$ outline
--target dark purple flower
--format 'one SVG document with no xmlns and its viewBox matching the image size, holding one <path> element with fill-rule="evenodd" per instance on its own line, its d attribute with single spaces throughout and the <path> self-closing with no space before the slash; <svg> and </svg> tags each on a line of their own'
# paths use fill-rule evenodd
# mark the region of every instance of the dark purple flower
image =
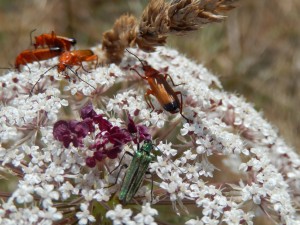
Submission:
<svg viewBox="0 0 300 225">
<path fill-rule="evenodd" d="M 105 151 L 105 153 L 107 156 L 108 157 L 111 159 L 113 159 L 117 158 L 118 154 L 122 151 L 122 147 L 124 146 L 121 145 L 115 145 L 114 147 L 110 149 Z"/>
<path fill-rule="evenodd" d="M 91 102 L 89 102 L 81 109 L 80 114 L 80 115 L 82 119 L 91 118 L 91 119 L 95 116 L 97 115 L 95 111 L 93 110 L 93 106 Z"/>
<path fill-rule="evenodd" d="M 78 144 L 77 136 L 72 133 L 70 129 L 70 123 L 66 121 L 62 120 L 60 120 L 54 124 L 53 130 L 53 134 L 55 139 L 60 141 L 63 142 L 64 146 L 64 147 L 68 148 L 71 142 L 76 147 L 78 147 L 79 142 Z"/>
<path fill-rule="evenodd" d="M 54 124 L 53 131 L 54 138 L 57 140 L 62 141 L 62 136 L 67 135 L 65 134 L 70 134 L 69 125 L 69 123 L 67 121 L 61 120 L 59 121 L 58 121 Z"/>
<path fill-rule="evenodd" d="M 104 119 L 102 115 L 97 115 L 93 108 L 92 104 L 90 102 L 81 109 L 80 113 L 82 121 L 71 120 L 67 121 L 62 120 L 58 121 L 54 124 L 53 133 L 55 139 L 61 141 L 67 149 L 71 143 L 76 147 L 84 145 L 83 140 L 89 133 L 93 133 L 97 130 L 98 133 L 93 134 L 94 139 L 94 143 L 86 147 L 94 152 L 93 157 L 86 157 L 86 165 L 91 168 L 96 166 L 97 161 L 102 161 L 107 157 L 113 159 L 117 158 L 119 153 L 122 151 L 124 144 L 133 141 L 135 143 L 139 143 L 145 140 L 150 140 L 151 137 L 146 126 L 135 124 L 133 120 L 129 115 L 128 119 L 129 121 L 126 129 L 117 126 L 113 126 L 107 119 Z M 99 130 L 95 128 L 98 126 Z"/>
<path fill-rule="evenodd" d="M 104 136 L 104 133 L 107 133 L 105 132 L 101 132 L 96 135 L 96 136 L 93 144 L 89 146 L 89 149 L 102 150 L 106 147 L 104 146 L 109 143 L 109 142 L 108 138 Z"/>
<path fill-rule="evenodd" d="M 127 128 L 130 133 L 136 133 L 137 132 L 137 128 L 133 120 L 130 116 L 128 116 L 129 124 L 128 122 Z"/>
<path fill-rule="evenodd" d="M 83 121 L 79 122 L 76 121 L 76 122 L 71 121 L 70 124 L 71 131 L 76 134 L 78 138 L 84 138 L 89 132 L 89 128 L 88 124 Z"/>
<path fill-rule="evenodd" d="M 94 158 L 99 161 L 102 161 L 105 157 L 106 159 L 106 154 L 104 152 L 100 151 L 96 151 L 95 153 L 94 151 Z"/>
<path fill-rule="evenodd" d="M 137 131 L 138 135 L 139 143 L 145 140 L 151 140 L 151 136 L 148 131 L 148 128 L 146 126 L 142 125 L 137 125 L 138 133 Z"/>
<path fill-rule="evenodd" d="M 94 123 L 92 118 L 87 118 L 82 121 L 87 125 L 89 132 L 91 132 L 91 133 L 95 132 L 95 128 Z"/>
<path fill-rule="evenodd" d="M 106 131 L 111 130 L 109 129 L 113 126 L 112 125 L 108 120 L 104 119 L 102 115 L 97 115 L 93 117 L 93 119 L 94 123 L 98 124 L 99 129 L 102 131 Z"/>
<path fill-rule="evenodd" d="M 91 157 L 87 157 L 89 158 L 86 158 L 86 165 L 91 168 L 95 167 L 96 166 L 96 162 L 95 158 Z"/>
<path fill-rule="evenodd" d="M 82 144 L 82 140 L 89 132 L 89 127 L 88 123 L 84 122 L 85 121 L 79 122 L 74 120 L 68 121 L 67 121 L 62 120 L 58 121 L 54 124 L 53 133 L 55 139 L 61 141 L 67 149 L 69 146 L 72 142 L 74 146 L 77 147 Z"/>
<path fill-rule="evenodd" d="M 108 139 L 110 143 L 115 144 L 125 144 L 131 141 L 131 137 L 129 132 L 125 129 L 122 129 L 116 126 L 113 126 L 109 131 L 105 133 L 104 138 L 106 138 Z"/>
<path fill-rule="evenodd" d="M 131 117 L 132 116 L 128 116 L 129 123 L 128 123 L 127 127 L 128 131 L 132 134 L 134 143 L 136 144 L 141 142 L 145 140 L 151 140 L 151 136 L 148 131 L 147 127 L 143 125 L 136 125 Z"/>
<path fill-rule="evenodd" d="M 89 149 L 93 149 L 97 151 L 99 151 L 105 149 L 105 145 L 107 142 L 96 141 L 95 143 L 91 145 Z"/>
</svg>

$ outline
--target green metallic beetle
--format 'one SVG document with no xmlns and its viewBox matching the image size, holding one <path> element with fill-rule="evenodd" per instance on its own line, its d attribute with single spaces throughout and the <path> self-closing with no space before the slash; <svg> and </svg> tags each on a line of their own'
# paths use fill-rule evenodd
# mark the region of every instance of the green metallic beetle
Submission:
<svg viewBox="0 0 300 225">
<path fill-rule="evenodd" d="M 144 143 L 141 148 L 138 148 L 134 155 L 132 160 L 126 172 L 121 188 L 119 196 L 119 199 L 125 204 L 129 202 L 134 196 L 138 190 L 141 185 L 142 182 L 145 174 L 146 173 L 150 163 L 154 158 L 155 156 L 150 152 L 153 150 L 153 146 L 152 141 L 148 140 L 145 140 Z"/>
</svg>

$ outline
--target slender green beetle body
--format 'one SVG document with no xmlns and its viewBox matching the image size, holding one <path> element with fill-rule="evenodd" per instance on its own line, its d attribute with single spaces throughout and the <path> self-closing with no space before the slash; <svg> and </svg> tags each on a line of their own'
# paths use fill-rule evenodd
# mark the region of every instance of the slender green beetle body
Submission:
<svg viewBox="0 0 300 225">
<path fill-rule="evenodd" d="M 133 156 L 133 158 L 126 172 L 120 192 L 119 197 L 120 200 L 125 204 L 129 202 L 134 196 L 138 190 L 141 185 L 142 182 L 145 174 L 146 173 L 150 163 L 154 159 L 154 155 L 151 152 L 153 148 L 153 144 L 150 140 L 146 140 L 140 149 L 137 150 Z"/>
</svg>

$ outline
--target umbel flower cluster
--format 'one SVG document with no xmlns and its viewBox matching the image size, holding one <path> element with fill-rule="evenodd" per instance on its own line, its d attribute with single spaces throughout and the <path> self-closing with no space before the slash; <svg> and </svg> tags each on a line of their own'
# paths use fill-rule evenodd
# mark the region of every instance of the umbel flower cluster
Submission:
<svg viewBox="0 0 300 225">
<path fill-rule="evenodd" d="M 187 122 L 180 114 L 170 114 L 162 109 L 153 97 L 152 101 L 156 110 L 151 110 L 144 99 L 144 94 L 149 85 L 129 68 L 134 68 L 142 74 L 141 63 L 127 52 L 119 66 L 112 64 L 97 68 L 85 66 L 88 72 L 79 69 L 78 74 L 82 80 L 74 77 L 74 82 L 68 81 L 55 70 L 50 70 L 39 82 L 31 96 L 30 90 L 42 73 L 52 66 L 58 64 L 56 59 L 30 64 L 20 73 L 12 71 L 0 77 L 0 137 L 1 189 L 0 224 L 106 224 L 145 224 L 174 223 L 191 225 L 196 224 L 252 224 L 262 218 L 266 218 L 274 224 L 299 224 L 299 213 L 300 169 L 299 156 L 279 137 L 276 130 L 248 103 L 243 98 L 224 91 L 218 79 L 203 67 L 182 56 L 175 50 L 159 47 L 156 52 L 149 54 L 136 49 L 128 49 L 157 70 L 171 75 L 174 83 L 183 85 L 173 87 L 183 95 L 183 113 L 191 122 Z M 134 155 L 144 140 L 151 140 L 155 146 L 152 152 L 155 156 L 143 181 L 133 199 L 125 205 L 118 199 L 127 169 L 133 159 L 126 151 Z M 95 47 L 95 54 L 100 54 L 100 47 Z"/>
</svg>

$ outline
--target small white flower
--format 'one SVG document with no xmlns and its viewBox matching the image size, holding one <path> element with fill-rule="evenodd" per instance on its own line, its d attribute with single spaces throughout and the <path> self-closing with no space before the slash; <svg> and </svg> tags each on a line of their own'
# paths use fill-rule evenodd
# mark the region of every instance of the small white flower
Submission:
<svg viewBox="0 0 300 225">
<path fill-rule="evenodd" d="M 173 169 L 173 165 L 170 164 L 168 159 L 163 158 L 165 157 L 158 156 L 156 159 L 156 161 L 150 164 L 150 172 L 152 172 L 156 171 L 157 175 L 162 179 L 167 178 L 169 174 L 172 170 Z"/>
<path fill-rule="evenodd" d="M 80 206 L 80 208 L 81 212 L 77 212 L 76 215 L 79 220 L 78 224 L 82 225 L 90 223 L 88 222 L 91 221 L 89 222 L 94 222 L 96 221 L 94 217 L 95 216 L 90 215 L 90 212 L 88 208 L 89 205 L 85 203 L 81 203 Z"/>
<path fill-rule="evenodd" d="M 71 196 L 71 192 L 74 188 L 72 184 L 71 183 L 67 181 L 68 182 L 63 183 L 61 187 L 59 187 L 59 192 L 60 190 L 63 199 L 67 199 Z"/>
<path fill-rule="evenodd" d="M 240 224 L 241 222 L 242 221 L 249 225 L 253 225 L 252 218 L 255 216 L 251 213 L 246 213 L 242 210 L 233 208 L 228 211 L 225 211 L 223 221 L 230 225 Z"/>
<path fill-rule="evenodd" d="M 218 225 L 219 224 L 219 220 L 217 219 L 211 218 L 207 216 L 203 216 L 201 220 L 202 220 L 204 224 L 213 225 Z"/>
<path fill-rule="evenodd" d="M 203 215 L 208 216 L 214 216 L 215 218 L 219 218 L 222 213 L 223 213 L 223 209 L 227 206 L 227 202 L 225 197 L 221 196 L 215 196 L 213 200 L 211 200 L 207 198 L 203 199 L 202 203 L 203 207 L 203 212 L 202 210 Z"/>
<path fill-rule="evenodd" d="M 52 220 L 55 221 L 62 219 L 62 213 L 58 212 L 57 213 L 57 209 L 53 207 L 49 207 L 43 211 L 39 211 L 39 217 Z"/>
<path fill-rule="evenodd" d="M 25 208 L 22 213 L 23 217 L 27 217 L 29 222 L 33 224 L 36 224 L 38 222 L 39 218 L 39 214 L 41 211 L 38 207 L 34 207 L 32 208 Z"/>
<path fill-rule="evenodd" d="M 129 209 L 124 209 L 123 210 L 122 205 L 118 204 L 115 208 L 114 210 L 110 210 L 106 213 L 106 217 L 112 220 L 114 225 L 131 224 L 132 224 L 131 215 L 132 215 L 132 211 Z"/>
<path fill-rule="evenodd" d="M 169 157 L 174 156 L 177 154 L 177 150 L 176 149 L 172 149 L 172 147 L 171 149 L 172 143 L 165 144 L 161 142 L 160 142 L 156 149 L 157 150 L 158 150 L 164 154 L 164 155 Z"/>
<path fill-rule="evenodd" d="M 33 200 L 33 196 L 32 196 L 34 189 L 33 187 L 29 185 L 24 182 L 20 183 L 17 190 L 13 193 L 13 197 L 15 197 L 17 202 L 20 204 L 32 202 Z"/>
<path fill-rule="evenodd" d="M 193 154 L 191 150 L 188 150 L 184 152 L 184 155 L 187 160 L 194 160 L 197 156 L 197 154 Z"/>
<path fill-rule="evenodd" d="M 99 202 L 104 201 L 109 201 L 110 197 L 111 196 L 109 192 L 105 187 L 105 189 L 103 188 L 99 188 L 101 189 L 97 189 L 95 194 L 93 198 Z"/>
<path fill-rule="evenodd" d="M 11 162 L 15 165 L 13 166 L 18 166 L 20 165 L 22 160 L 24 159 L 25 155 L 26 154 L 22 153 L 19 149 L 12 149 L 8 151 L 6 149 L 2 148 L 1 149 L 1 154 L 3 158 L 2 159 L 2 163 L 0 164 L 4 165 Z"/>
<path fill-rule="evenodd" d="M 204 157 L 202 161 L 198 164 L 199 170 L 199 174 L 200 176 L 204 175 L 206 177 L 213 177 L 213 173 L 216 168 L 215 166 L 208 161 L 206 157 Z"/>
<path fill-rule="evenodd" d="M 264 198 L 267 194 L 265 189 L 261 187 L 254 183 L 250 184 L 252 185 L 246 185 L 242 190 L 242 195 L 243 201 L 248 201 L 246 200 L 252 199 L 255 204 L 260 204 L 261 202 L 261 198 Z"/>
<path fill-rule="evenodd" d="M 190 125 L 189 123 L 185 123 L 183 126 L 183 127 L 180 131 L 182 136 L 184 136 L 188 134 L 190 132 L 194 132 L 195 131 L 195 127 Z"/>
<path fill-rule="evenodd" d="M 138 214 L 134 217 L 134 219 L 137 225 L 144 225 L 142 224 L 149 225 L 157 225 L 157 224 L 154 220 L 153 216 L 158 215 L 158 213 L 156 209 L 151 208 L 150 203 L 146 203 L 143 207 L 142 205 L 142 212 Z"/>
<path fill-rule="evenodd" d="M 2 212 L 8 211 L 12 212 L 16 212 L 17 210 L 17 208 L 14 204 L 12 200 L 13 199 L 9 199 L 8 201 L 2 204 L 1 205 L 1 206 L 3 210 Z"/>
<path fill-rule="evenodd" d="M 186 220 L 185 225 L 204 225 L 204 223 L 200 220 L 198 219 L 194 220 L 196 219 L 192 219 L 187 221 Z"/>
<path fill-rule="evenodd" d="M 54 164 L 56 163 L 51 163 L 48 167 L 45 172 L 45 177 L 46 181 L 51 182 L 54 180 L 59 183 L 63 182 L 64 181 L 64 177 L 62 175 L 64 174 L 64 170 L 63 168 L 56 165 Z"/>
<path fill-rule="evenodd" d="M 43 207 L 46 208 L 51 207 L 53 205 L 52 200 L 58 200 L 59 198 L 59 194 L 58 192 L 54 190 L 54 185 L 50 185 L 46 184 L 47 185 L 43 185 L 43 187 L 39 186 L 35 187 L 35 191 L 43 200 Z"/>
<path fill-rule="evenodd" d="M 82 192 L 81 192 L 87 202 L 91 201 L 94 197 L 96 191 L 95 190 L 91 190 L 86 189 L 82 190 Z"/>
</svg>

